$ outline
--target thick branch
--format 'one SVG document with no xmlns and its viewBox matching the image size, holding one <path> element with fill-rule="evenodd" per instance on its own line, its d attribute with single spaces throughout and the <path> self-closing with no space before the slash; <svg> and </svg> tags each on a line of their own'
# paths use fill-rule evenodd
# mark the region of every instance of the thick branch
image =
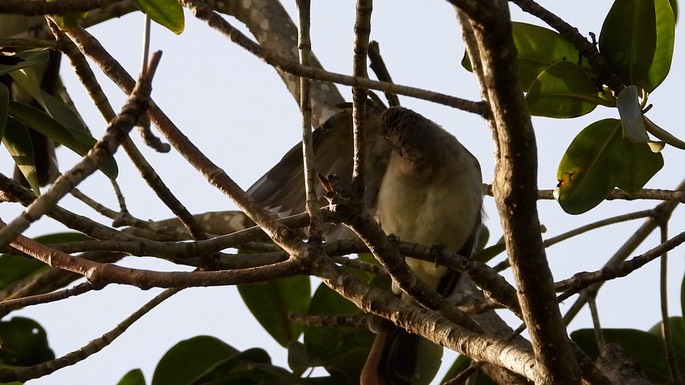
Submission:
<svg viewBox="0 0 685 385">
<path fill-rule="evenodd" d="M 450 1 L 465 12 L 471 20 L 461 17 L 462 23 L 469 23 L 471 28 L 468 32 L 473 34 L 477 48 L 472 52 L 478 52 L 484 70 L 480 79 L 482 92 L 490 107 L 492 117 L 490 123 L 497 146 L 496 156 L 497 162 L 493 189 L 504 232 L 505 242 L 517 284 L 520 304 L 526 324 L 529 330 L 536 357 L 549 377 L 545 382 L 560 384 L 578 384 L 580 380 L 580 371 L 566 333 L 554 292 L 553 280 L 546 258 L 541 236 L 538 230 L 540 226 L 537 211 L 537 149 L 532 125 L 518 80 L 517 53 L 512 37 L 510 16 L 507 1 L 476 2 L 467 0 Z"/>
</svg>

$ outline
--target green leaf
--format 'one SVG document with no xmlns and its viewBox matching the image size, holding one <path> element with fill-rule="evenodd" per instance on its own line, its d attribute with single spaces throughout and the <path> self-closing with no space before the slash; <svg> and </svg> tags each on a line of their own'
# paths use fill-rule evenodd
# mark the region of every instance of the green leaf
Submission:
<svg viewBox="0 0 685 385">
<path fill-rule="evenodd" d="M 25 51 L 16 55 L 16 57 L 22 59 L 20 62 L 14 65 L 4 65 L 0 64 L 0 76 L 3 76 L 17 70 L 24 68 L 30 67 L 47 63 L 49 59 L 49 50 L 45 49 L 40 49 L 38 50 L 31 50 Z"/>
<path fill-rule="evenodd" d="M 630 85 L 620 92 L 617 99 L 617 105 L 621 119 L 623 131 L 623 137 L 631 142 L 649 142 L 649 137 L 643 119 L 643 115 L 638 98 L 638 88 L 634 85 Z"/>
<path fill-rule="evenodd" d="M 53 351 L 49 347 L 47 339 L 47 334 L 41 325 L 32 319 L 21 317 L 15 317 L 10 320 L 0 322 L 0 339 L 2 342 L 2 349 L 0 349 L 0 362 L 7 365 L 16 366 L 28 366 L 38 364 L 55 358 Z"/>
<path fill-rule="evenodd" d="M 126 374 L 116 385 L 146 385 L 145 377 L 140 369 L 133 369 Z"/>
<path fill-rule="evenodd" d="M 570 42 L 556 32 L 542 27 L 524 23 L 514 22 L 512 31 L 513 36 L 518 52 L 519 75 L 522 87 L 525 90 L 529 89 L 532 83 L 547 67 L 560 62 L 567 62 L 573 64 L 579 63 L 581 61 L 579 52 L 575 48 Z M 592 68 L 583 62 L 580 67 L 592 73 Z"/>
<path fill-rule="evenodd" d="M 294 373 L 300 375 L 313 366 L 308 355 L 304 344 L 298 341 L 293 341 L 287 346 L 288 354 L 288 365 Z"/>
<path fill-rule="evenodd" d="M 630 194 L 636 193 L 663 167 L 664 163 L 663 156 L 659 153 L 655 153 L 650 145 L 643 143 L 624 143 L 626 150 L 626 156 L 624 161 L 626 165 L 626 171 L 617 182 L 616 186 L 621 189 Z"/>
<path fill-rule="evenodd" d="M 42 90 L 40 84 L 41 80 L 34 68 L 26 68 L 11 72 L 10 75 L 17 84 L 18 84 L 43 106 L 44 104 L 42 97 Z M 27 101 L 22 98 L 21 100 Z"/>
<path fill-rule="evenodd" d="M 668 30 L 674 26 L 673 20 L 665 27 L 660 27 L 657 32 L 657 17 L 655 7 L 655 2 L 664 2 L 668 0 L 616 0 L 605 19 L 600 36 L 599 43 L 600 51 L 616 71 L 625 84 L 637 85 L 644 88 L 650 93 L 664 78 L 670 67 L 670 57 L 672 53 L 671 34 Z M 665 13 L 660 14 L 661 22 L 667 23 Z M 657 45 L 661 50 L 657 55 Z"/>
<path fill-rule="evenodd" d="M 8 117 L 9 105 L 9 90 L 4 84 L 0 83 L 0 139 L 3 137 Z"/>
<path fill-rule="evenodd" d="M 617 186 L 631 193 L 642 187 L 663 165 L 663 157 L 650 151 L 649 146 L 644 143 L 630 143 L 622 139 L 621 121 L 614 119 L 604 119 L 590 125 L 580 132 L 573 141 L 562 158 L 557 172 L 558 186 L 556 197 L 563 209 L 569 214 L 578 214 L 589 210 L 597 205 Z"/>
<path fill-rule="evenodd" d="M 668 74 L 671 66 L 675 40 L 675 19 L 676 21 L 675 11 L 669 0 L 654 0 L 656 22 L 656 47 L 655 54 L 647 75 L 647 86 L 645 87 L 648 92 L 652 91 L 661 84 Z"/>
<path fill-rule="evenodd" d="M 522 89 L 528 90 L 533 82 L 547 67 L 560 62 L 579 63 L 580 67 L 591 76 L 595 73 L 590 65 L 582 61 L 579 53 L 574 46 L 557 32 L 535 25 L 518 22 L 512 22 L 512 28 L 513 39 L 518 51 L 518 58 L 519 76 Z M 461 63 L 466 70 L 473 71 L 467 54 L 465 54 Z"/>
<path fill-rule="evenodd" d="M 6 123 L 6 128 L 2 138 L 3 143 L 12 157 L 17 167 L 26 179 L 36 195 L 40 195 L 40 186 L 35 164 L 35 159 L 33 149 L 33 143 L 27 129 L 24 125 L 12 118 L 9 118 Z"/>
<path fill-rule="evenodd" d="M 23 87 L 47 112 L 55 120 L 70 131 L 76 131 L 90 135 L 89 131 L 77 113 L 53 96 L 41 89 L 39 78 L 35 75 L 35 71 L 28 69 L 26 70 L 16 71 L 11 73 L 13 79 Z"/>
<path fill-rule="evenodd" d="M 177 0 L 133 0 L 134 4 L 142 11 L 148 15 L 151 19 L 176 34 L 182 33 L 184 29 L 184 19 L 183 8 Z"/>
<path fill-rule="evenodd" d="M 265 350 L 258 348 L 253 348 L 235 354 L 227 358 L 216 363 L 188 385 L 215 384 L 262 384 L 278 382 L 287 379 L 286 383 L 293 383 L 294 377 L 291 373 L 284 369 L 271 364 L 271 359 Z"/>
<path fill-rule="evenodd" d="M 90 135 L 90 132 L 78 114 L 62 102 L 46 92 L 41 90 L 41 95 L 43 102 L 43 106 L 50 116 L 67 129 L 71 131 L 75 131 Z"/>
<path fill-rule="evenodd" d="M 546 68 L 533 82 L 528 90 L 527 97 L 529 112 L 534 115 L 556 118 L 570 118 L 584 115 L 594 110 L 597 104 L 608 104 L 605 100 L 598 96 L 594 81 L 578 66 L 567 61 L 561 61 Z"/>
<path fill-rule="evenodd" d="M 27 104 L 10 101 L 9 106 L 9 115 L 27 126 L 64 145 L 81 156 L 85 156 L 97 141 L 91 136 L 79 130 L 64 126 L 42 111 Z M 114 158 L 110 157 L 108 161 L 101 169 L 108 177 L 115 179 L 118 172 L 117 166 Z"/>
<path fill-rule="evenodd" d="M 187 385 L 200 376 L 217 363 L 240 352 L 218 339 L 210 336 L 198 336 L 180 342 L 173 347 L 162 357 L 155 370 L 151 384 L 154 385 Z"/>
<path fill-rule="evenodd" d="M 238 290 L 245 303 L 259 323 L 279 344 L 285 347 L 292 341 L 297 340 L 302 331 L 303 327 L 290 321 L 288 317 L 288 312 L 303 313 L 308 309 L 311 294 L 310 281 L 308 276 L 295 276 L 276 280 L 266 283 L 259 283 L 238 285 Z"/>
</svg>

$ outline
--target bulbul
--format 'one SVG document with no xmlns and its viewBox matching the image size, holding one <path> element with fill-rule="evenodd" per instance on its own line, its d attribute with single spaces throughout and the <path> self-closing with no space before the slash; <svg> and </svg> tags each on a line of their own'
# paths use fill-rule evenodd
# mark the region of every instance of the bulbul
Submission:
<svg viewBox="0 0 685 385">
<path fill-rule="evenodd" d="M 476 159 L 457 139 L 435 123 L 413 111 L 402 107 L 392 107 L 383 112 L 380 132 L 388 141 L 392 147 L 388 164 L 378 191 L 376 216 L 385 234 L 393 234 L 403 241 L 438 247 L 469 257 L 481 225 L 481 214 L 483 194 L 480 166 Z M 419 337 L 388 322 L 380 322 L 378 333 L 367 359 L 361 378 L 361 385 L 389 385 L 412 384 L 421 374 L 416 371 Z M 407 263 L 420 279 L 443 295 L 450 296 L 458 280 L 458 273 L 430 262 L 407 258 Z M 398 295 L 402 295 L 394 284 L 392 290 Z"/>
<path fill-rule="evenodd" d="M 35 166 L 39 184 L 43 186 L 53 181 L 58 175 L 57 162 L 55 154 L 55 145 L 53 141 L 33 129 L 29 129 L 28 132 L 31 139 L 33 149 Z M 0 19 L 0 37 L 10 37 L 22 33 L 27 33 L 31 36 L 35 35 L 37 31 L 41 31 L 42 35 L 37 37 L 46 38 L 48 30 L 43 16 L 28 16 L 8 14 L 1 14 Z M 48 62 L 44 65 L 31 67 L 40 82 L 40 87 L 49 94 L 54 95 L 59 84 L 59 72 L 61 57 L 60 51 L 52 50 Z M 0 77 L 0 82 L 6 85 L 10 92 L 10 96 L 12 100 L 29 104 L 37 108 L 42 109 L 39 103 L 25 90 L 13 81 L 9 75 Z M 14 179 L 27 186 L 28 184 L 19 169 L 15 168 Z M 12 49 L 7 47 L 1 47 L 5 49 Z"/>
<path fill-rule="evenodd" d="M 470 256 L 481 222 L 482 186 L 480 168 L 476 159 L 451 135 L 435 123 L 406 108 L 394 107 L 381 112 L 379 108 L 367 105 L 365 126 L 366 140 L 365 207 L 376 214 L 384 231 L 405 241 L 440 247 L 466 256 Z M 415 371 L 419 337 L 386 321 L 373 321 L 378 333 L 365 364 L 361 379 L 361 385 L 384 384 L 410 384 L 420 374 Z M 305 199 L 301 143 L 285 154 L 282 160 L 250 187 L 247 192 L 264 207 L 284 216 L 305 211 Z M 323 175 L 337 174 L 342 187 L 352 178 L 352 109 L 346 106 L 315 130 L 313 139 L 316 172 Z M 449 295 L 458 281 L 458 274 L 446 268 L 409 258 L 407 262 L 420 278 L 443 295 Z M 333 228 L 327 235 L 327 239 L 339 238 L 340 228 Z"/>
<path fill-rule="evenodd" d="M 270 170 L 248 189 L 247 193 L 264 207 L 283 216 L 305 212 L 305 197 L 302 152 L 302 143 L 294 147 Z M 342 188 L 349 188 L 353 169 L 353 129 L 351 105 L 345 105 L 313 132 L 314 162 L 317 173 L 324 176 L 337 175 Z M 379 132 L 381 121 L 381 106 L 376 106 L 367 102 L 365 125 L 366 139 L 365 206 L 371 211 L 375 210 L 379 186 L 388 163 L 391 147 Z M 334 227 L 327 236 L 328 239 L 337 238 L 340 228 Z M 317 195 L 323 197 L 323 186 L 317 186 Z M 322 197 L 322 205 L 326 204 Z"/>
</svg>

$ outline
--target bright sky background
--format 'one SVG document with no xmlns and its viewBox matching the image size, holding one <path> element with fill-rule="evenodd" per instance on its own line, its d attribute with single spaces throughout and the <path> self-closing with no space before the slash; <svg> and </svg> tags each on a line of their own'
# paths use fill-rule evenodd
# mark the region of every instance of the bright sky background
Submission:
<svg viewBox="0 0 685 385">
<path fill-rule="evenodd" d="M 188 15 L 186 31 L 178 37 L 159 27 L 153 27 L 152 49 L 164 51 L 153 89 L 154 100 L 197 145 L 245 189 L 282 157 L 300 138 L 298 108 L 273 69 Z M 218 337 L 240 350 L 258 346 L 268 349 L 276 364 L 286 367 L 286 351 L 276 344 L 255 322 L 232 287 L 189 289 L 171 298 L 133 325 L 122 337 L 86 361 L 29 384 L 42 385 L 63 383 L 82 384 L 115 384 L 130 369 L 142 368 L 149 384 L 156 363 L 171 346 L 183 339 L 204 334 Z M 375 3 L 371 38 L 380 42 L 381 51 L 396 83 L 430 89 L 469 99 L 480 99 L 476 79 L 459 65 L 464 49 L 453 9 L 446 1 L 380 0 Z M 47 329 L 51 346 L 59 357 L 102 335 L 160 291 L 112 285 L 100 291 L 52 304 L 36 306 L 13 314 L 33 317 Z M 599 298 L 600 316 L 605 327 L 649 328 L 659 320 L 658 263 L 654 262 L 646 268 L 603 289 Z M 312 18 L 313 49 L 325 68 L 335 72 L 350 74 L 355 6 L 353 1 L 313 1 Z M 143 146 L 135 131 L 132 136 L 176 196 L 194 213 L 236 208 L 229 199 L 207 184 L 175 151 L 161 155 Z M 642 222 L 638 221 L 595 232 L 547 250 L 556 280 L 566 278 L 578 270 L 596 270 Z M 487 123 L 474 115 L 402 96 L 401 102 L 446 127 L 480 159 L 486 183 L 493 180 L 493 145 Z M 617 111 L 600 107 L 587 118 L 564 120 L 534 119 L 539 148 L 539 188 L 554 188 L 557 162 L 574 136 L 589 123 L 604 117 L 617 117 Z M 140 68 L 142 16 L 135 13 L 90 29 L 93 34 L 135 76 Z M 655 122 L 681 138 L 685 138 L 681 121 L 684 51 L 683 41 L 677 41 L 671 74 L 650 99 L 654 106 L 649 115 Z M 553 200 L 539 203 L 542 221 L 550 237 L 601 218 L 653 207 L 657 202 L 605 202 L 588 214 L 577 216 L 566 215 Z M 122 152 L 117 154 L 120 171 L 119 180 L 132 215 L 144 219 L 164 219 L 171 214 L 151 193 Z M 586 34 L 599 31 L 611 1 L 578 0 L 574 1 L 540 1 Z M 685 153 L 668 146 L 664 151 L 666 166 L 647 186 L 672 190 L 684 177 Z M 84 94 L 65 61 L 62 71 L 67 87 L 96 137 L 101 136 L 106 125 Z M 669 292 L 672 314 L 680 315 L 679 290 L 683 272 L 683 248 L 671 252 Z M 106 204 L 113 208 L 118 206 L 103 175 L 97 175 L 78 187 L 96 197 L 106 196 Z M 502 234 L 492 197 L 486 197 L 487 224 L 495 240 Z M 47 217 L 28 230 L 32 236 L 63 230 Z M 127 265 L 163 269 L 176 268 L 155 259 L 125 259 Z M 118 111 L 125 96 L 104 77 L 100 77 L 112 103 Z M 58 152 L 61 170 L 69 169 L 78 159 L 62 147 Z M 72 198 L 63 202 L 64 206 L 94 218 L 99 216 Z M 677 210 L 670 226 L 673 235 L 685 229 L 685 217 Z M 0 217 L 7 222 L 19 213 L 18 207 L 0 206 Z M 591 325 L 586 309 L 574 320 L 571 330 Z M 1 173 L 12 173 L 7 154 L 1 150 Z M 532 21 L 512 4 L 513 19 L 520 21 Z M 291 15 L 295 15 L 294 1 L 284 1 Z M 349 100 L 350 90 L 343 86 L 342 92 Z M 657 240 L 653 236 L 647 244 L 654 246 Z M 681 25 L 675 35 L 683 33 Z"/>
</svg>

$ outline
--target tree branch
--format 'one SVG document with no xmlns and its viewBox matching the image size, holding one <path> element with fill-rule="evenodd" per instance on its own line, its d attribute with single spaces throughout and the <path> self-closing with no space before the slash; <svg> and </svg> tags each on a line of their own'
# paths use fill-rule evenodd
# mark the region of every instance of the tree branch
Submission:
<svg viewBox="0 0 685 385">
<path fill-rule="evenodd" d="M 504 238 L 518 289 L 518 296 L 525 322 L 529 330 L 536 359 L 549 377 L 545 380 L 557 384 L 578 384 L 580 380 L 580 371 L 567 337 L 553 290 L 553 280 L 546 258 L 541 236 L 538 230 L 540 226 L 537 211 L 537 152 L 534 133 L 523 95 L 519 85 L 516 49 L 512 37 L 510 16 L 507 1 L 474 2 L 469 0 L 455 0 L 450 2 L 466 13 L 470 20 L 461 16 L 462 24 L 469 24 L 475 40 L 477 48 L 470 56 L 478 52 L 483 69 L 480 80 L 482 93 L 490 108 L 492 118 L 490 123 L 496 143 L 496 162 L 494 193 L 504 232 Z"/>
<path fill-rule="evenodd" d="M 327 81 L 339 84 L 373 89 L 427 100 L 461 109 L 468 112 L 483 115 L 487 113 L 482 102 L 475 102 L 447 95 L 406 86 L 398 85 L 392 83 L 375 81 L 368 79 L 354 77 L 328 72 L 318 68 L 305 67 L 294 61 L 286 59 L 276 53 L 264 48 L 253 42 L 205 4 L 197 0 L 180 0 L 184 5 L 193 11 L 196 17 L 207 22 L 209 26 L 219 31 L 230 40 L 237 44 L 275 68 L 294 75 L 321 81 Z"/>
</svg>

